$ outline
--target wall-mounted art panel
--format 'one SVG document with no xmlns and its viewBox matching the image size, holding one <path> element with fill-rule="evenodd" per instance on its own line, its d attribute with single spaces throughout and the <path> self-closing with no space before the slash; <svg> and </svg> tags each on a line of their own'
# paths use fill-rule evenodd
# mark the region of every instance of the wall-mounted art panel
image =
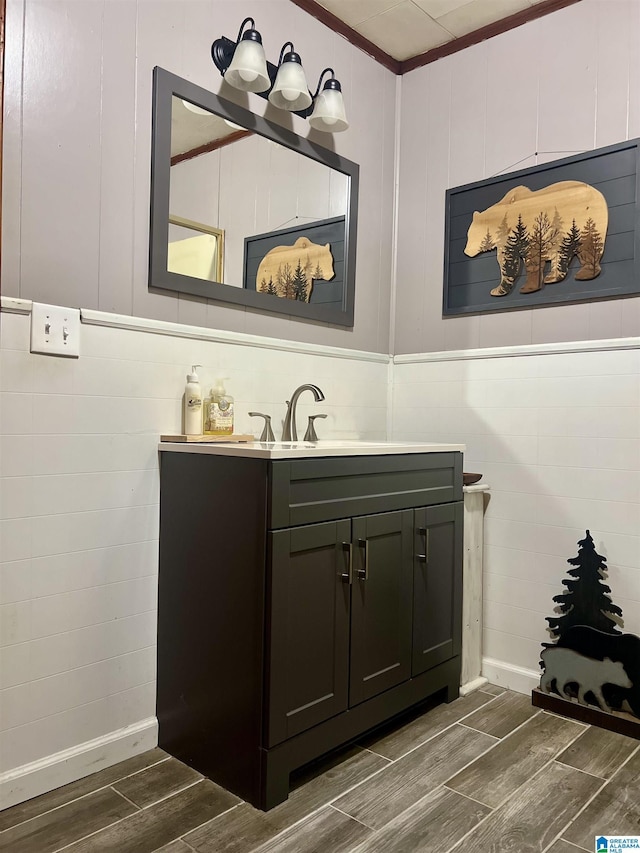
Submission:
<svg viewBox="0 0 640 853">
<path fill-rule="evenodd" d="M 639 139 L 623 143 L 446 191 L 444 292 L 443 315 L 489 312 L 632 295 L 640 292 L 640 198 Z"/>
<path fill-rule="evenodd" d="M 343 216 L 245 238 L 244 255 L 244 287 L 279 298 L 317 305 L 329 306 L 339 309 L 344 300 L 344 248 L 345 220 Z"/>
</svg>

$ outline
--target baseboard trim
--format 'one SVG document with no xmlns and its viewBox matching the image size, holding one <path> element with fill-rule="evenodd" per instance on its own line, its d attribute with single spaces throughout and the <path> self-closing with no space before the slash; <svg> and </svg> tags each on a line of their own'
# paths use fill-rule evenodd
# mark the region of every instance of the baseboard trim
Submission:
<svg viewBox="0 0 640 853">
<path fill-rule="evenodd" d="M 0 802 L 4 809 L 64 785 L 153 748 L 158 744 L 158 724 L 155 716 L 110 733 L 0 774 Z"/>
<path fill-rule="evenodd" d="M 490 683 L 524 694 L 530 694 L 533 689 L 539 686 L 540 680 L 540 673 L 538 672 L 483 656 L 482 675 L 486 677 Z"/>
<path fill-rule="evenodd" d="M 489 680 L 487 677 L 479 676 L 460 686 L 460 696 L 465 696 L 480 689 L 487 684 Z"/>
</svg>

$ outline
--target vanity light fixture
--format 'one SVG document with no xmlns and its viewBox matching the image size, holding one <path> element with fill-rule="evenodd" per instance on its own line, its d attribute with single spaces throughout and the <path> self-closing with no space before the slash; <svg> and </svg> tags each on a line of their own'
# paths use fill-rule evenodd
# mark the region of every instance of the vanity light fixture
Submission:
<svg viewBox="0 0 640 853">
<path fill-rule="evenodd" d="M 255 93 L 269 100 L 272 105 L 309 119 L 309 123 L 315 130 L 334 133 L 346 130 L 349 126 L 346 116 L 340 83 L 335 77 L 333 69 L 327 68 L 321 73 L 315 95 L 309 91 L 300 56 L 295 50 L 292 42 L 287 42 L 283 45 L 277 66 L 269 62 L 265 58 L 261 37 L 252 18 L 246 18 L 242 23 L 236 41 L 223 36 L 214 41 L 211 48 L 212 60 L 228 84 L 238 89 Z M 328 71 L 331 75 L 320 91 L 324 76 Z"/>
<path fill-rule="evenodd" d="M 219 43 L 223 41 L 229 43 L 228 39 L 218 39 L 212 46 L 212 57 L 215 64 L 220 68 L 218 61 L 222 60 L 225 64 L 223 75 L 228 83 L 234 87 L 243 91 L 258 93 L 265 92 L 271 88 L 271 81 L 268 70 L 261 35 L 255 28 L 255 21 L 248 16 L 242 23 L 230 57 L 227 62 L 228 50 L 228 45 Z M 244 29 L 249 22 L 250 28 Z"/>
<path fill-rule="evenodd" d="M 279 108 L 291 111 L 298 111 L 305 110 L 312 104 L 312 97 L 309 91 L 300 56 L 294 50 L 293 43 L 287 42 L 281 49 L 276 78 L 268 97 L 269 102 Z M 292 48 L 286 54 L 285 51 L 287 47 Z"/>
<path fill-rule="evenodd" d="M 349 126 L 346 116 L 345 108 L 340 84 L 332 68 L 325 68 L 321 74 L 316 92 L 314 96 L 314 108 L 309 120 L 310 125 L 317 130 L 331 132 L 338 132 L 346 130 Z M 331 77 L 325 81 L 322 91 L 320 93 L 320 86 L 326 72 L 331 72 Z"/>
</svg>

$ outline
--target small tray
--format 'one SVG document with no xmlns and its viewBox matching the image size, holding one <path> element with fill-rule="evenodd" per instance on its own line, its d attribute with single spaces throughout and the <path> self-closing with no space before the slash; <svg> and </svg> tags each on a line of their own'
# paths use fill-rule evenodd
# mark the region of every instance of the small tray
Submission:
<svg viewBox="0 0 640 853">
<path fill-rule="evenodd" d="M 233 443 L 252 442 L 256 440 L 254 435 L 248 434 L 220 435 L 187 435 L 182 434 L 178 435 L 160 435 L 160 442 L 176 442 L 199 443 Z"/>
</svg>

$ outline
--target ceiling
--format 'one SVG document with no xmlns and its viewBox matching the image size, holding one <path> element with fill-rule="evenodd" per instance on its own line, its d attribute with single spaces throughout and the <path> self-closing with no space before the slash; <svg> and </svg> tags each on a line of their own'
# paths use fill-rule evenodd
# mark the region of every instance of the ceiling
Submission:
<svg viewBox="0 0 640 853">
<path fill-rule="evenodd" d="M 569 4 L 551 3 L 547 0 L 311 0 L 307 0 L 303 6 L 309 11 L 312 5 L 323 7 L 361 37 L 376 46 L 394 60 L 401 63 L 462 38 L 466 43 L 471 35 L 515 15 L 513 25 L 523 23 L 531 12 L 531 17 L 536 17 L 543 12 L 543 8 Z"/>
<path fill-rule="evenodd" d="M 189 152 L 211 143 L 236 135 L 241 128 L 226 121 L 222 118 L 198 107 L 194 107 L 189 102 L 173 95 L 172 100 L 171 139 L 171 157 Z"/>
</svg>

